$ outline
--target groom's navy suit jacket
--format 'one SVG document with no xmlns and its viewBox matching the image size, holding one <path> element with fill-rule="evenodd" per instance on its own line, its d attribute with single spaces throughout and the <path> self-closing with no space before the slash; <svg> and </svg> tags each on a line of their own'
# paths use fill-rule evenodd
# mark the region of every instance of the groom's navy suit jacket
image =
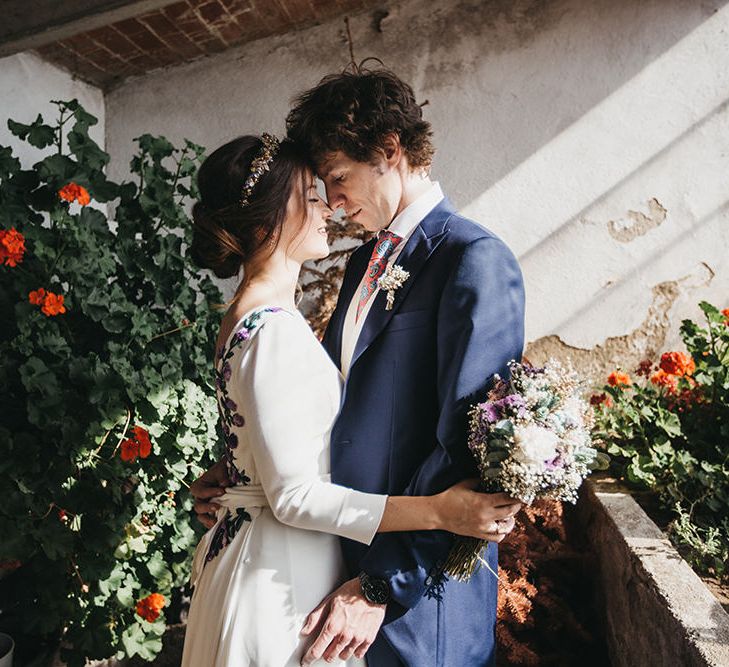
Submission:
<svg viewBox="0 0 729 667">
<path fill-rule="evenodd" d="M 521 272 L 512 252 L 494 234 L 458 214 L 445 198 L 419 224 L 395 262 L 411 274 L 395 295 L 394 308 L 386 310 L 386 292 L 377 293 L 356 345 L 342 399 L 342 407 L 331 434 L 331 481 L 359 490 L 394 495 L 431 495 L 465 478 L 476 476 L 476 467 L 467 447 L 467 413 L 470 405 L 484 398 L 495 373 L 506 376 L 508 360 L 521 358 L 524 333 L 524 293 Z M 377 534 L 370 546 L 343 539 L 344 558 L 352 577 L 362 570 L 389 581 L 392 595 L 382 629 L 367 655 L 370 667 L 410 666 L 472 667 L 493 664 L 497 585 L 494 575 L 483 568 L 466 584 L 433 576 L 448 554 L 455 537 L 441 530 Z M 355 250 L 347 266 L 340 295 L 323 341 L 335 364 L 340 365 L 342 333 L 347 308 L 367 267 L 374 240 Z M 496 545 L 492 543 L 486 553 L 496 571 Z"/>
</svg>

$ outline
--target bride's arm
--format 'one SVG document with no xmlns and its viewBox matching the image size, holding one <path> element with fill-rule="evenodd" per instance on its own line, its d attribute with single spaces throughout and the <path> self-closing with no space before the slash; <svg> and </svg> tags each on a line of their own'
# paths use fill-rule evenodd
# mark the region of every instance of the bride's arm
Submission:
<svg viewBox="0 0 729 667">
<path fill-rule="evenodd" d="M 467 480 L 449 488 L 445 491 L 431 496 L 389 496 L 382 519 L 378 528 L 377 533 L 420 530 L 444 530 L 454 533 L 499 542 L 513 526 L 511 520 L 521 507 L 519 503 L 504 493 L 486 494 L 474 491 L 478 480 Z M 496 521 L 507 522 L 498 526 L 494 525 Z"/>
<path fill-rule="evenodd" d="M 258 475 L 274 515 L 283 523 L 301 528 L 334 533 L 369 545 L 377 532 L 441 529 L 488 539 L 497 532 L 493 521 L 513 515 L 518 508 L 503 494 L 481 494 L 471 490 L 463 483 L 434 496 L 408 497 L 367 493 L 333 484 L 321 478 L 317 454 L 330 426 L 325 392 L 326 372 L 312 355 L 316 352 L 302 327 L 303 323 L 286 312 L 270 315 L 255 337 L 230 383 L 247 429 Z"/>
</svg>

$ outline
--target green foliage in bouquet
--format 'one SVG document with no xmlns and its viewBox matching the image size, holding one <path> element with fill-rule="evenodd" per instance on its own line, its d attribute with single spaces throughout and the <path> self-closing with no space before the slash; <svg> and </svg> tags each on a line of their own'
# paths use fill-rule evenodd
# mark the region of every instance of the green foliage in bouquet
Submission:
<svg viewBox="0 0 729 667">
<path fill-rule="evenodd" d="M 131 166 L 134 182 L 114 183 L 103 173 L 110 157 L 89 137 L 88 128 L 98 122 L 76 102 L 56 102 L 60 115 L 55 125 L 46 125 L 40 115 L 31 125 L 7 122 L 14 135 L 49 154 L 25 171 L 8 147 L 0 147 L 0 379 L 3 413 L 0 423 L 0 628 L 15 637 L 23 664 L 47 664 L 47 654 L 62 646 L 61 656 L 71 665 L 83 665 L 84 659 L 138 655 L 149 661 L 160 649 L 173 591 L 188 580 L 191 551 L 197 540 L 190 519 L 191 500 L 185 488 L 211 462 L 213 445 L 219 442 L 214 391 L 209 380 L 219 316 L 210 306 L 223 300 L 213 281 L 200 275 L 184 254 L 191 240 L 191 225 L 183 207 L 188 198 L 197 196 L 194 178 L 204 150 L 188 141 L 179 150 L 163 137 L 141 136 Z M 113 204 L 113 221 L 93 202 Z"/>
<path fill-rule="evenodd" d="M 670 511 L 674 518 L 668 530 L 674 542 L 697 570 L 726 579 L 729 575 L 726 564 L 729 560 L 729 309 L 721 310 L 703 301 L 700 305 L 706 320 L 700 325 L 690 320 L 682 321 L 681 335 L 689 354 L 674 352 L 663 353 L 658 368 L 646 361 L 635 372 L 642 379 L 634 381 L 629 375 L 619 372 L 612 373 L 602 393 L 591 397 L 596 409 L 596 424 L 593 437 L 601 442 L 612 457 L 615 472 L 634 487 L 655 492 L 663 509 Z"/>
</svg>

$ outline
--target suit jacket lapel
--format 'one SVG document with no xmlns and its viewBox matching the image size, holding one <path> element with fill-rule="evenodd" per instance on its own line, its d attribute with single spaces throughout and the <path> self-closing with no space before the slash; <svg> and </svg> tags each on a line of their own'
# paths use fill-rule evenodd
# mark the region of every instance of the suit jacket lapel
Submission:
<svg viewBox="0 0 729 667">
<path fill-rule="evenodd" d="M 350 368 L 351 369 L 362 354 L 382 331 L 403 302 L 416 279 L 418 273 L 447 233 L 445 226 L 446 222 L 453 215 L 454 209 L 445 197 L 423 220 L 414 231 L 403 250 L 394 263 L 401 266 L 410 274 L 400 289 L 395 291 L 393 308 L 386 311 L 386 292 L 381 290 L 377 293 L 356 344 Z M 339 350 L 341 354 L 341 330 Z"/>
</svg>

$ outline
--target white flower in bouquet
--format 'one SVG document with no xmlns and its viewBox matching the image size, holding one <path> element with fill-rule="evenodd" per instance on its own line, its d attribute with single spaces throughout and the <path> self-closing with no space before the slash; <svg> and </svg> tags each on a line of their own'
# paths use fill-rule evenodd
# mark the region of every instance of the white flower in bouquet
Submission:
<svg viewBox="0 0 729 667">
<path fill-rule="evenodd" d="M 553 461 L 558 455 L 557 446 L 559 441 L 557 435 L 546 428 L 533 424 L 518 426 L 514 429 L 514 447 L 511 454 L 512 458 L 524 464 L 543 469 L 545 463 Z"/>
</svg>

